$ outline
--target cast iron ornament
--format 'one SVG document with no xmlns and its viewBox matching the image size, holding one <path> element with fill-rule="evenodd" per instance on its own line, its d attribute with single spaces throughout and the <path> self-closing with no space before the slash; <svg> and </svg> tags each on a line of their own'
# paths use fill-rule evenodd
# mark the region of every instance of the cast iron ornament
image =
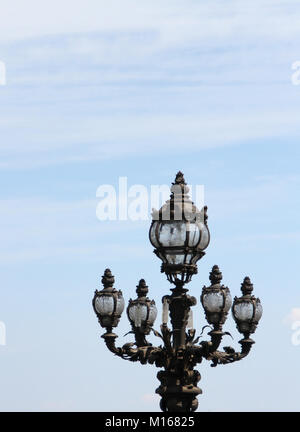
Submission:
<svg viewBox="0 0 300 432">
<path fill-rule="evenodd" d="M 173 285 L 172 294 L 162 297 L 165 318 L 169 314 L 172 330 L 164 321 L 159 332 L 152 328 L 156 315 L 155 302 L 147 297 L 148 289 L 145 280 L 141 279 L 137 287 L 137 299 L 129 301 L 127 313 L 132 329 L 129 333 L 134 334 L 135 342 L 128 343 L 118 348 L 115 343 L 118 336 L 112 330 L 117 326 L 124 307 L 122 292 L 114 289 L 114 278 L 107 268 L 102 278 L 103 290 L 94 292 L 93 306 L 99 322 L 106 330 L 102 336 L 109 350 L 122 359 L 143 364 L 152 364 L 161 369 L 157 374 L 160 384 L 156 391 L 161 397 L 160 407 L 163 412 L 194 412 L 198 406 L 197 396 L 203 392 L 197 385 L 201 378 L 200 373 L 194 368 L 204 359 L 210 361 L 212 367 L 240 361 L 248 355 L 254 342 L 249 336 L 255 331 L 262 314 L 261 302 L 252 295 L 253 286 L 249 278 L 245 278 L 241 288 L 243 294 L 240 298 L 234 297 L 233 306 L 229 289 L 222 284 L 222 274 L 218 266 L 214 266 L 210 274 L 211 285 L 202 289 L 201 301 L 208 325 L 204 326 L 200 335 L 196 337 L 196 330 L 187 327 L 191 309 L 197 302 L 196 298 L 187 294 L 188 290 L 184 287 L 197 272 L 196 261 L 204 256 L 203 246 L 207 247 L 209 242 L 209 233 L 207 225 L 207 206 L 199 211 L 187 196 L 188 190 L 182 173 L 178 172 L 172 187 L 170 200 L 157 212 L 153 212 L 153 220 L 150 230 L 150 241 L 156 248 L 154 252 L 163 260 L 162 270 Z M 244 336 L 239 342 L 241 349 L 237 352 L 231 346 L 225 346 L 222 352 L 219 348 L 224 336 L 232 336 L 222 330 L 232 304 L 232 313 L 238 330 Z M 188 232 L 187 237 L 192 233 L 197 241 L 191 242 L 184 237 L 182 244 L 172 246 L 155 243 L 161 229 L 171 233 L 177 222 L 182 223 L 184 233 Z M 170 263 L 165 258 L 170 247 L 178 254 L 177 264 Z M 161 340 L 161 344 L 155 348 L 145 338 L 151 332 Z M 206 327 L 210 328 L 208 341 L 199 342 Z M 201 229 L 205 234 L 205 241 L 201 244 Z M 187 262 L 186 255 L 192 255 L 193 261 Z M 191 232 L 186 229 L 194 224 Z M 182 218 L 178 219 L 178 211 Z"/>
</svg>

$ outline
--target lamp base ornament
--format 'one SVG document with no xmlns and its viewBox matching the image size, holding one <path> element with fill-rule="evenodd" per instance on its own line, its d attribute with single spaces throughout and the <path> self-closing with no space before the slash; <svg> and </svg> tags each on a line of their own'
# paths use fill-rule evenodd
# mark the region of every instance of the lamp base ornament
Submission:
<svg viewBox="0 0 300 432">
<path fill-rule="evenodd" d="M 160 407 L 163 412 L 193 412 L 197 410 L 198 406 L 198 401 L 196 397 L 200 394 L 202 394 L 202 390 L 196 386 L 199 381 L 200 381 L 201 377 L 200 373 L 195 370 L 181 372 L 171 371 L 159 371 L 156 377 L 160 380 L 161 384 L 155 392 L 161 396 Z"/>
</svg>

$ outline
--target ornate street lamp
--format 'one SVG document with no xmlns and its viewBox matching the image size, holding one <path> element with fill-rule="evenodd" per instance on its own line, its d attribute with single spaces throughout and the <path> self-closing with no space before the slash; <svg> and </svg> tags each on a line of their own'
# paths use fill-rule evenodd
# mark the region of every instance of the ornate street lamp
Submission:
<svg viewBox="0 0 300 432">
<path fill-rule="evenodd" d="M 207 206 L 199 211 L 188 197 L 188 189 L 183 174 L 179 171 L 171 188 L 171 197 L 159 211 L 154 211 L 152 215 L 153 219 L 149 233 L 150 240 L 155 249 L 154 252 L 162 261 L 161 271 L 165 273 L 169 282 L 173 284 L 172 294 L 163 297 L 163 314 L 160 334 L 152 328 L 157 315 L 155 302 L 147 297 L 148 289 L 145 280 L 141 279 L 137 287 L 137 299 L 129 301 L 127 313 L 135 338 L 135 342 L 125 344 L 121 347 L 116 347 L 115 342 L 117 336 L 112 330 L 117 326 L 124 307 L 124 300 L 121 292 L 113 288 L 114 278 L 108 268 L 102 278 L 104 290 L 95 292 L 93 306 L 100 324 L 107 331 L 102 335 L 109 350 L 119 357 L 133 362 L 138 361 L 142 364 L 153 364 L 162 369 L 156 374 L 161 383 L 156 391 L 161 397 L 160 408 L 167 412 L 194 412 L 198 406 L 197 396 L 203 392 L 196 386 L 202 376 L 194 367 L 204 359 L 212 362 L 211 366 L 232 363 L 240 360 L 248 355 L 254 342 L 249 336 L 255 331 L 262 314 L 261 301 L 252 295 L 253 286 L 249 278 L 245 278 L 241 288 L 243 294 L 240 298 L 234 297 L 233 306 L 229 288 L 222 285 L 222 275 L 218 266 L 214 266 L 210 274 L 211 285 L 202 289 L 201 301 L 210 330 L 210 340 L 199 343 L 200 336 L 196 337 L 196 331 L 193 327 L 191 307 L 197 304 L 196 298 L 188 295 L 185 286 L 197 272 L 197 263 L 205 254 L 204 250 L 209 246 L 210 236 L 207 224 Z M 223 332 L 223 326 L 231 309 L 238 330 L 244 337 L 240 340 L 241 352 L 236 352 L 232 347 L 224 347 L 224 351 L 219 350 L 222 339 L 229 332 Z M 154 347 L 145 338 L 151 331 L 164 342 L 158 347 Z M 172 330 L 168 328 L 168 319 L 170 315 Z"/>
</svg>

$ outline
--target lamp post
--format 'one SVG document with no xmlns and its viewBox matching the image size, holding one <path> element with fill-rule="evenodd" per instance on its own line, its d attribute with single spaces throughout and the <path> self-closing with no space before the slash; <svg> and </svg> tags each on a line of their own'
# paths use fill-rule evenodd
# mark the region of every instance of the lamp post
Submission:
<svg viewBox="0 0 300 432">
<path fill-rule="evenodd" d="M 201 301 L 210 330 L 209 334 L 210 340 L 199 343 L 193 324 L 191 307 L 197 304 L 196 298 L 187 294 L 188 290 L 185 286 L 197 272 L 197 261 L 203 257 L 210 240 L 210 236 L 207 221 L 207 206 L 199 211 L 188 197 L 189 190 L 182 173 L 178 171 L 175 181 L 172 185 L 170 198 L 159 211 L 154 211 L 152 215 L 153 219 L 149 233 L 150 241 L 154 247 L 154 253 L 162 260 L 161 271 L 166 274 L 168 280 L 173 286 L 171 295 L 165 295 L 162 299 L 163 307 L 161 332 L 154 330 L 153 325 L 157 315 L 156 303 L 147 297 L 148 289 L 145 280 L 141 279 L 136 290 L 138 297 L 129 301 L 127 313 L 135 338 L 135 342 L 127 343 L 121 347 L 115 345 L 117 335 L 112 331 L 118 324 L 124 308 L 124 300 L 121 292 L 114 289 L 114 278 L 110 270 L 106 269 L 102 278 L 103 290 L 94 292 L 93 306 L 99 322 L 106 331 L 102 336 L 108 349 L 114 354 L 126 360 L 143 364 L 155 364 L 160 370 L 157 375 L 161 384 L 156 391 L 161 397 L 160 408 L 166 412 L 191 412 L 196 410 L 198 406 L 197 396 L 203 392 L 197 385 L 201 377 L 195 366 L 204 359 L 212 362 L 212 367 L 241 360 L 248 355 L 254 342 L 249 336 L 255 331 L 262 314 L 262 307 L 259 299 L 252 296 L 253 286 L 249 278 L 245 278 L 241 286 L 242 296 L 234 298 L 233 305 L 229 289 L 222 284 L 222 274 L 216 264 L 212 269 L 210 276 L 211 285 L 202 289 Z M 238 353 L 232 347 L 224 347 L 224 351 L 219 350 L 222 339 L 227 333 L 222 330 L 231 307 L 238 331 L 244 336 L 240 341 L 241 349 Z M 145 338 L 151 331 L 163 341 L 160 346 L 154 347 Z M 172 328 L 168 327 L 169 316 Z"/>
</svg>

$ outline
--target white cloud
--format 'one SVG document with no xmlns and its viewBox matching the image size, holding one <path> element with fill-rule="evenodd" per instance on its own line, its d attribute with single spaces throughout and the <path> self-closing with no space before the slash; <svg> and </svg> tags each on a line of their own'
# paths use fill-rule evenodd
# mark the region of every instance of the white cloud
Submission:
<svg viewBox="0 0 300 432">
<path fill-rule="evenodd" d="M 296 308 L 292 308 L 290 312 L 284 319 L 284 324 L 290 325 L 297 321 L 300 322 L 300 307 L 294 307 Z"/>
<path fill-rule="evenodd" d="M 252 2 L 250 6 L 235 1 L 206 3 L 200 2 L 113 0 L 109 2 L 89 0 L 43 3 L 32 0 L 27 2 L 13 0 L 3 3 L 0 18 L 0 40 L 12 38 L 19 41 L 2 45 L 8 70 L 8 86 L 0 95 L 3 112 L 1 116 L 0 168 L 15 169 L 55 164 L 81 162 L 136 155 L 145 155 L 156 152 L 187 151 L 239 144 L 259 139 L 299 137 L 298 118 L 298 101 L 292 98 L 286 86 L 290 84 L 290 57 L 300 35 L 299 16 L 293 9 L 294 1 Z M 29 40 L 20 41 L 30 35 L 34 38 Z"/>
<path fill-rule="evenodd" d="M 64 118 L 51 116 L 43 117 L 43 115 L 27 119 L 27 125 L 25 119 L 15 119 L 15 129 L 3 127 L 3 136 L 10 137 L 0 143 L 0 148 L 4 153 L 0 166 L 4 168 L 32 167 L 37 165 L 96 160 L 104 160 L 108 158 L 124 156 L 150 154 L 158 150 L 163 153 L 181 151 L 183 147 L 187 151 L 241 144 L 252 140 L 292 136 L 296 135 L 295 126 L 298 121 L 298 113 L 293 111 L 289 112 L 267 112 L 245 113 L 241 110 L 240 114 L 217 114 L 213 116 L 207 113 L 202 115 L 169 115 L 165 114 L 155 115 L 148 114 L 140 115 L 107 116 L 103 115 L 95 116 L 87 115 L 83 118 Z M 29 135 L 26 139 L 26 130 Z"/>
<path fill-rule="evenodd" d="M 10 1 L 2 1 L 1 6 L 0 35 L 1 39 L 11 39 L 29 37 L 35 37 L 50 34 L 67 33 L 87 31 L 121 29 L 127 29 L 135 25 L 135 27 L 145 27 L 146 12 L 137 7 L 137 1 L 131 2 L 132 8 L 126 1 L 114 0 L 108 2 L 96 0 L 65 0 L 61 1 L 55 0 L 51 2 L 41 2 L 37 0 L 28 0 L 26 3 L 21 0 L 14 0 Z"/>
</svg>

